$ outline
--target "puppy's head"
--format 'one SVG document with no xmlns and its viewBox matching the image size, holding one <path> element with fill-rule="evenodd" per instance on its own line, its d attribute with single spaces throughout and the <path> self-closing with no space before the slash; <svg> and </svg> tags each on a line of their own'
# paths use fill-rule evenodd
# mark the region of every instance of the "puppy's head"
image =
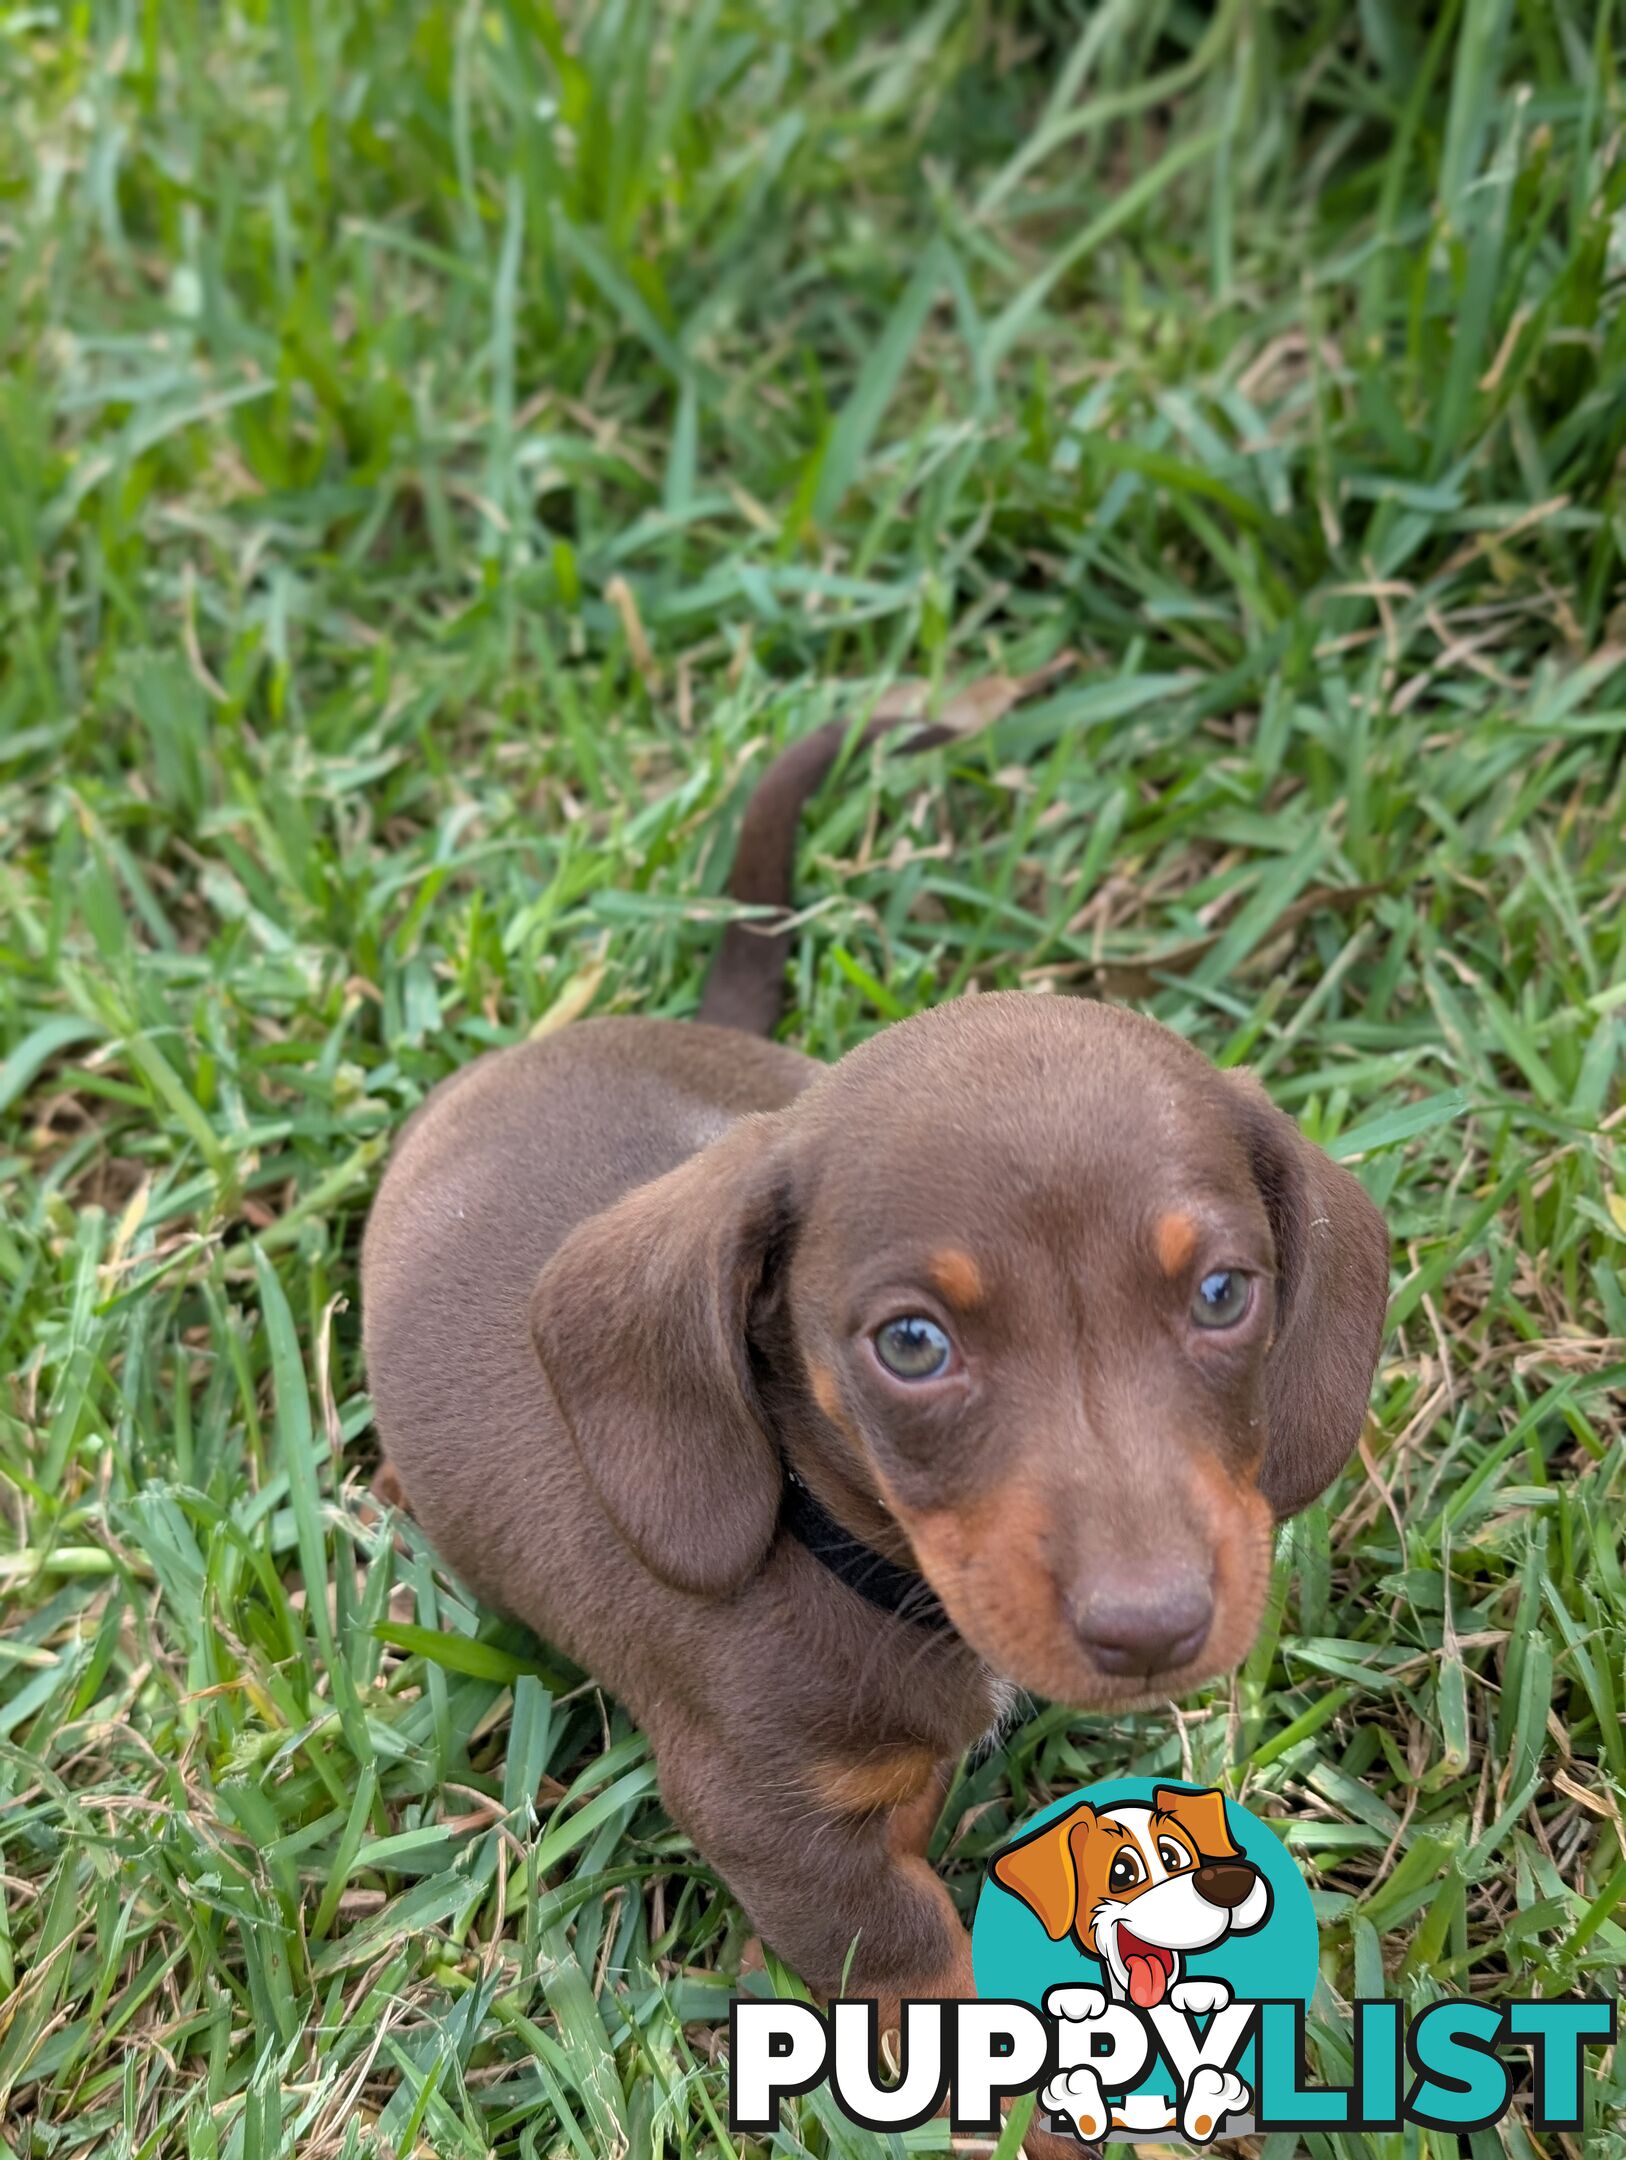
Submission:
<svg viewBox="0 0 1626 2160">
<path fill-rule="evenodd" d="M 1118 1707 L 1179 1692 L 1239 1659 L 1253 1638 L 1268 1582 L 1272 1523 L 1315 1497 L 1354 1447 L 1378 1351 L 1387 1282 L 1387 1235 L 1369 1200 L 1242 1076 L 1222 1074 L 1155 1022 L 1083 1001 L 1006 996 L 966 999 L 890 1028 L 841 1061 L 782 1113 L 744 1121 L 703 1154 L 576 1231 L 540 1278 L 532 1319 L 544 1364 L 606 1506 L 655 1572 L 690 1589 L 724 1590 L 758 1565 L 773 1534 L 785 1455 L 859 1534 L 920 1567 L 968 1643 L 1014 1681 L 1061 1700 Z"/>
<path fill-rule="evenodd" d="M 1213 1947 L 1230 1934 L 1251 1932 L 1263 1924 L 1272 1907 L 1268 1882 L 1235 1845 L 1226 1822 L 1222 1793 L 1158 1787 L 1150 1804 L 1129 1802 L 1100 1810 L 1085 1802 L 1007 1849 L 994 1864 L 994 1878 L 1035 1912 L 1054 1942 L 1070 1935 L 1080 1948 L 1101 1960 L 1116 1993 L 1150 2009 L 1180 1977 L 1187 1955 Z"/>
</svg>

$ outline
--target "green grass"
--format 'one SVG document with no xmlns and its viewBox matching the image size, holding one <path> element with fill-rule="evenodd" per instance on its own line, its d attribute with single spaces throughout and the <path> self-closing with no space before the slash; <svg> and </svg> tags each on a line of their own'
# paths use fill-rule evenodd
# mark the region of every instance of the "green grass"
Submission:
<svg viewBox="0 0 1626 2160">
<path fill-rule="evenodd" d="M 986 1856 L 1036 1800 L 1107 1772 L 1232 1770 L 1308 1870 L 1325 1927 L 1317 2060 L 1336 2076 L 1341 1999 L 1611 1988 L 1626 1948 L 1626 1474 L 1626 845 L 1626 216 L 1620 8 L 1574 0 L 1103 0 L 719 0 L 399 6 L 378 0 L 84 0 L 0 17 L 0 1252 L 0 1870 L 0 2136 L 9 2155 L 719 2155 L 729 2147 L 717 2036 L 743 1922 L 659 1809 L 647 1748 L 625 1716 L 379 1531 L 355 1301 L 357 1236 L 388 1138 L 433 1081 L 485 1048 L 586 1012 L 692 1010 L 741 796 L 769 747 L 914 675 L 943 691 L 1077 647 L 1080 673 L 952 756 L 862 760 L 807 821 L 791 1040 L 832 1057 L 891 1016 L 976 986 L 1131 998 L 1227 1062 L 1250 1061 L 1312 1134 L 1358 1164 L 1395 1231 L 1395 1300 L 1368 1455 L 1286 1538 L 1266 1634 L 1236 1679 L 1167 1714 L 1109 1723 L 1043 1708 L 955 1783 L 936 1850 L 969 1907 Z M 1625 2153 L 1626 2066 L 1599 2067 L 1585 2139 L 1488 2131 L 1472 2151 Z M 785 2153 L 875 2151 L 816 2098 L 792 2113 Z M 1416 2134 L 1306 2141 L 1315 2156 L 1455 2151 Z"/>
</svg>

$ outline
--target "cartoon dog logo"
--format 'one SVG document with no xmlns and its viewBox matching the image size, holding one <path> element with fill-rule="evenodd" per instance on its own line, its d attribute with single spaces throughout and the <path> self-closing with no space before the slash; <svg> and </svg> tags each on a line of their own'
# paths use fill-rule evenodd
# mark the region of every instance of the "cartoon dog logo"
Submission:
<svg viewBox="0 0 1626 2160">
<path fill-rule="evenodd" d="M 1149 2012 L 1164 2004 L 1199 2018 L 1221 2010 L 1233 1999 L 1225 1981 L 1185 1976 L 1186 1958 L 1265 1925 L 1273 1905 L 1269 1883 L 1236 1844 L 1227 1825 L 1223 1793 L 1155 1787 L 1151 1803 L 1123 1802 L 1099 1809 L 1085 1801 L 1008 1849 L 994 1864 L 994 1878 L 1036 1914 L 1053 1942 L 1069 1938 L 1101 1964 L 1107 1989 L 1070 1985 L 1049 1990 L 1044 2007 L 1062 2026 L 1061 2070 L 1040 2096 L 1049 2113 L 1071 2118 L 1082 2138 L 1097 2139 L 1110 2127 L 1135 2131 L 1178 2127 L 1188 2140 L 1202 2144 L 1217 2134 L 1224 2119 L 1249 2107 L 1250 2090 L 1234 2072 L 1203 2063 L 1191 2073 L 1178 2109 L 1167 2094 L 1136 2093 L 1109 2109 L 1098 2072 L 1091 2066 L 1088 2027 L 1104 2019 L 1112 2002 Z M 1070 2037 L 1067 2026 L 1087 2028 Z"/>
</svg>

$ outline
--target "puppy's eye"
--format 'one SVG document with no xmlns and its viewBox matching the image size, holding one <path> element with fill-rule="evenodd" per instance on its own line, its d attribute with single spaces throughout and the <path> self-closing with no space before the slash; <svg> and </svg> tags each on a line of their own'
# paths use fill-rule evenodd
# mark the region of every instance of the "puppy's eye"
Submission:
<svg viewBox="0 0 1626 2160">
<path fill-rule="evenodd" d="M 946 1332 L 933 1321 L 921 1315 L 908 1315 L 891 1320 L 878 1329 L 873 1338 L 876 1354 L 885 1368 L 896 1377 L 907 1380 L 923 1380 L 937 1376 L 947 1367 L 952 1354 L 952 1345 Z"/>
<path fill-rule="evenodd" d="M 1187 1868 L 1190 1864 L 1190 1857 L 1181 1846 L 1169 1839 L 1165 1838 L 1158 1841 L 1158 1855 L 1163 1866 L 1172 1873 Z"/>
<path fill-rule="evenodd" d="M 1132 1888 L 1143 1880 L 1144 1871 L 1138 1855 L 1128 1848 L 1123 1848 L 1114 1857 L 1109 1871 L 1108 1886 L 1110 1890 L 1121 1891 Z"/>
<path fill-rule="evenodd" d="M 1202 1279 L 1192 1303 L 1191 1314 L 1197 1325 L 1209 1329 L 1223 1329 L 1236 1325 L 1245 1315 L 1251 1302 L 1252 1279 L 1240 1270 L 1222 1269 L 1209 1273 Z"/>
</svg>

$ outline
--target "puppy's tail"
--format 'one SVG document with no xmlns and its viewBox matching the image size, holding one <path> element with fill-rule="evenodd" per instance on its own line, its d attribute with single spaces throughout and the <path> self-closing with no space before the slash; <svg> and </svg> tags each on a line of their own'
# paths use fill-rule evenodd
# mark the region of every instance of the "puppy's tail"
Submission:
<svg viewBox="0 0 1626 2160">
<path fill-rule="evenodd" d="M 834 764 L 847 737 L 850 723 L 835 719 L 795 742 L 774 760 L 747 802 L 727 891 L 733 900 L 790 916 L 794 860 L 800 813 Z M 777 927 L 772 916 L 730 923 L 726 927 L 704 989 L 697 1017 L 704 1022 L 770 1036 L 784 1009 L 786 968 L 792 940 L 790 929 Z M 900 749 L 923 751 L 954 739 L 964 730 L 952 725 L 930 723 L 902 736 Z M 855 750 L 907 725 L 885 715 L 871 722 L 858 737 Z"/>
</svg>

